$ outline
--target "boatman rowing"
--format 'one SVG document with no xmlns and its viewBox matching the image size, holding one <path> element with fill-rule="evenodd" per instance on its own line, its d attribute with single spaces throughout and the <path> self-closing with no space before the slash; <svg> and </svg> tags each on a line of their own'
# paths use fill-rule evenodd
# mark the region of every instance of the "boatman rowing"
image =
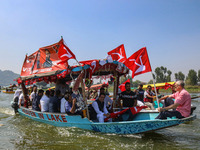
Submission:
<svg viewBox="0 0 200 150">
<path fill-rule="evenodd" d="M 189 93 L 184 89 L 184 82 L 182 81 L 178 81 L 175 83 L 175 87 L 176 93 L 173 93 L 175 94 L 165 96 L 158 100 L 160 101 L 169 97 L 171 98 L 175 98 L 175 100 L 174 104 L 168 106 L 163 108 L 158 108 L 158 111 L 161 113 L 155 118 L 158 119 L 167 119 L 167 117 L 175 117 L 180 119 L 185 117 L 189 117 L 191 112 L 191 97 Z M 171 109 L 177 109 L 173 111 L 167 111 Z"/>
</svg>

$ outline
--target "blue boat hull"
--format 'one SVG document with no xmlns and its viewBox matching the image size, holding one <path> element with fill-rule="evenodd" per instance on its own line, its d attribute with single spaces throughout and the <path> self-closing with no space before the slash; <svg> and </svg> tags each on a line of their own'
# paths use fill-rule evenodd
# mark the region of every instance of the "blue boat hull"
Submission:
<svg viewBox="0 0 200 150">
<path fill-rule="evenodd" d="M 88 118 L 81 118 L 81 116 L 69 116 L 66 114 L 42 112 L 35 111 L 22 107 L 18 110 L 19 114 L 25 116 L 34 120 L 55 126 L 62 127 L 75 127 L 88 130 L 105 133 L 124 134 L 133 134 L 146 132 L 159 129 L 166 128 L 172 126 L 178 125 L 187 121 L 191 121 L 195 119 L 197 117 L 193 115 L 187 118 L 181 119 L 172 119 L 162 120 L 154 119 L 158 114 L 158 112 L 144 112 L 138 113 L 136 117 L 135 116 L 134 121 L 111 122 L 101 123 L 91 122 L 93 121 L 88 120 Z"/>
</svg>

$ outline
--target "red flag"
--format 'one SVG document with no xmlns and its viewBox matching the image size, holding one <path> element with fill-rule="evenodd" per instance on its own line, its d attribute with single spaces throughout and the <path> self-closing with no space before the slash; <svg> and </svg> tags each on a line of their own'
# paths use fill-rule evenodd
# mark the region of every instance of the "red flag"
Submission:
<svg viewBox="0 0 200 150">
<path fill-rule="evenodd" d="M 110 113 L 110 116 L 111 117 L 107 118 L 104 119 L 105 122 L 108 121 L 109 118 L 114 118 L 116 118 L 123 114 L 129 109 L 131 110 L 131 112 L 133 115 L 138 113 L 143 109 L 147 108 L 147 106 L 138 106 L 134 107 L 130 107 L 123 110 L 119 112 Z"/>
<path fill-rule="evenodd" d="M 123 44 L 114 49 L 108 52 L 107 54 L 111 56 L 113 60 L 115 60 L 119 62 L 124 63 L 125 62 L 127 58 L 126 57 L 125 48 L 124 50 L 124 45 Z"/>
<path fill-rule="evenodd" d="M 61 62 L 65 62 L 69 60 L 70 59 L 76 59 L 75 55 L 74 55 L 70 49 L 63 43 L 63 40 L 60 41 L 60 46 L 58 52 L 58 57 L 63 61 Z"/>
<path fill-rule="evenodd" d="M 147 52 L 146 47 L 144 47 L 142 48 L 136 52 L 126 60 L 125 64 L 131 71 L 132 69 L 132 78 L 134 78 L 134 76 L 148 72 L 152 71 L 151 70 L 151 68 Z"/>
<path fill-rule="evenodd" d="M 165 83 L 164 89 L 167 90 L 168 88 L 172 88 L 173 86 L 173 84 Z"/>
<path fill-rule="evenodd" d="M 80 63 L 88 65 L 90 65 L 90 67 L 89 71 L 90 75 L 89 78 L 91 78 L 93 73 L 99 68 L 99 61 L 97 60 L 90 60 L 86 61 L 80 61 Z"/>
<path fill-rule="evenodd" d="M 125 85 L 128 81 L 130 84 L 130 79 L 127 80 L 119 86 L 119 87 L 121 91 L 122 92 L 126 90 L 125 87 Z"/>
</svg>

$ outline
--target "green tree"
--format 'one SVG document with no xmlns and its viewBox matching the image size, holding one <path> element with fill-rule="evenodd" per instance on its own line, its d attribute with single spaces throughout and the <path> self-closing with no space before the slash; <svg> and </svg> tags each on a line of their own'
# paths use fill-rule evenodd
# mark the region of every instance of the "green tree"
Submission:
<svg viewBox="0 0 200 150">
<path fill-rule="evenodd" d="M 175 75 L 175 79 L 178 80 L 183 80 L 184 82 L 185 78 L 185 76 L 180 70 L 179 72 L 174 74 Z"/>
<path fill-rule="evenodd" d="M 166 81 L 169 82 L 171 81 L 171 75 L 172 73 L 169 69 L 167 72 L 168 75 L 166 77 Z"/>
<path fill-rule="evenodd" d="M 198 82 L 200 82 L 200 70 L 198 70 Z"/>
<path fill-rule="evenodd" d="M 197 72 L 195 70 L 191 69 L 191 71 L 190 69 L 188 75 L 186 79 L 186 83 L 189 85 L 197 85 L 197 80 L 198 76 L 197 78 Z"/>
<path fill-rule="evenodd" d="M 139 84 L 143 83 L 139 80 L 137 80 L 133 82 L 133 87 L 138 87 L 139 85 Z"/>
<path fill-rule="evenodd" d="M 171 80 L 171 76 L 172 72 L 169 70 L 167 70 L 167 68 L 162 66 L 161 67 L 157 67 L 155 70 L 155 78 L 157 83 L 166 82 L 170 82 Z"/>
<path fill-rule="evenodd" d="M 149 84 L 153 84 L 153 80 L 151 80 L 147 83 Z"/>
<path fill-rule="evenodd" d="M 120 84 L 121 84 L 127 80 L 130 79 L 130 83 L 132 87 L 133 86 L 133 82 L 132 77 L 133 76 L 129 75 L 125 77 L 124 76 L 120 77 Z"/>
</svg>

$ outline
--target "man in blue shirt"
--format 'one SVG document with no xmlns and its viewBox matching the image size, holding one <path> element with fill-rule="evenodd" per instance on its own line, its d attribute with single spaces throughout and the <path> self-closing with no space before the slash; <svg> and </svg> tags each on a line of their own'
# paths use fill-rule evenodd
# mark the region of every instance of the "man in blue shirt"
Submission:
<svg viewBox="0 0 200 150">
<path fill-rule="evenodd" d="M 61 94 L 60 90 L 56 90 L 55 92 L 55 96 L 51 97 L 50 96 L 49 107 L 49 112 L 59 113 L 60 111 L 60 100 Z"/>
</svg>

